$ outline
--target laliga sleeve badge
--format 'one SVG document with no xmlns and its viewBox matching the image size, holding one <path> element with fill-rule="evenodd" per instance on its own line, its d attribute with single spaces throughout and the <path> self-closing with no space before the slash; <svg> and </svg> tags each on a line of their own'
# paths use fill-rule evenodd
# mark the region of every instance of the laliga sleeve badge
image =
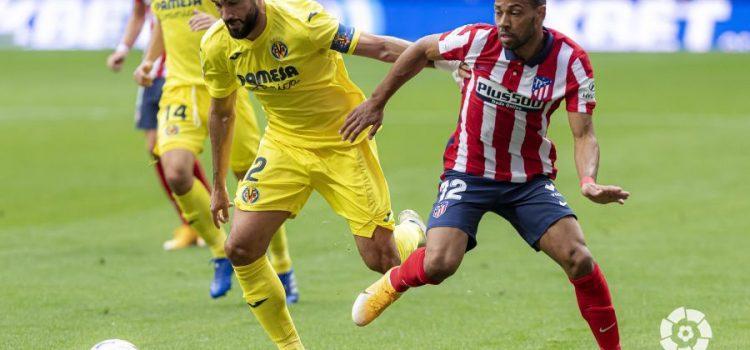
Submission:
<svg viewBox="0 0 750 350">
<path fill-rule="evenodd" d="M 255 188 L 245 187 L 245 188 L 242 193 L 242 199 L 245 203 L 249 204 L 252 204 L 256 202 L 259 198 L 259 191 Z"/>
<path fill-rule="evenodd" d="M 595 82 L 593 78 L 590 78 L 581 85 L 581 87 L 579 91 L 579 95 L 581 99 L 588 103 L 592 103 L 596 101 L 595 94 L 596 89 L 595 86 Z"/>
</svg>

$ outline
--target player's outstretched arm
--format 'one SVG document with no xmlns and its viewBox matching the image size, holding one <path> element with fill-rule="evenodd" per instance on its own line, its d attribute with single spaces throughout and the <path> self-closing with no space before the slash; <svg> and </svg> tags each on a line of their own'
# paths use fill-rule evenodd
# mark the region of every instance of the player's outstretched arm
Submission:
<svg viewBox="0 0 750 350">
<path fill-rule="evenodd" d="M 146 18 L 146 5 L 142 2 L 136 1 L 134 5 L 132 13 L 127 23 L 126 28 L 121 41 L 114 52 L 109 55 L 107 59 L 107 65 L 112 71 L 116 72 L 120 71 L 130 50 L 135 43 L 140 34 Z"/>
<path fill-rule="evenodd" d="M 136 69 L 134 73 L 134 79 L 140 86 L 149 87 L 153 84 L 153 75 L 151 72 L 155 61 L 164 54 L 164 46 L 162 29 L 159 21 L 155 19 L 152 34 L 152 36 L 142 62 Z"/>
<path fill-rule="evenodd" d="M 382 61 L 382 62 L 391 63 L 395 62 L 399 57 L 412 43 L 408 41 L 396 37 L 376 35 L 362 32 L 356 47 L 353 52 L 354 55 L 371 58 Z"/>
<path fill-rule="evenodd" d="M 395 62 L 406 49 L 414 43 L 399 38 L 388 36 L 383 36 L 366 33 L 362 33 L 356 46 L 353 52 L 354 55 L 375 59 L 383 62 L 390 63 Z M 454 79 L 459 84 L 462 79 L 471 77 L 471 73 L 467 65 L 459 61 L 429 61 L 426 66 L 432 67 L 452 73 Z"/>
<path fill-rule="evenodd" d="M 439 35 L 432 35 L 423 38 L 407 48 L 398 58 L 386 77 L 377 87 L 370 98 L 349 114 L 339 132 L 344 140 L 354 141 L 362 131 L 371 126 L 369 137 L 373 138 L 382 124 L 383 112 L 388 100 L 407 82 L 427 66 L 429 62 L 443 60 L 438 47 Z"/>
<path fill-rule="evenodd" d="M 616 202 L 622 204 L 629 198 L 630 193 L 618 186 L 602 185 L 596 183 L 596 178 L 598 171 L 600 154 L 598 142 L 594 131 L 593 120 L 591 115 L 581 113 L 569 112 L 568 114 L 570 126 L 574 137 L 575 159 L 576 166 L 580 180 L 582 194 L 594 202 L 601 204 L 606 204 Z"/>
<path fill-rule="evenodd" d="M 231 145 L 233 135 L 234 119 L 235 119 L 234 108 L 237 94 L 236 91 L 224 98 L 212 98 L 211 103 L 209 119 L 209 134 L 211 142 L 211 148 L 213 169 L 213 190 L 211 196 L 211 210 L 213 217 L 214 224 L 219 228 L 221 223 L 226 223 L 229 218 L 229 207 L 230 205 L 228 193 L 226 187 L 226 178 L 229 166 Z"/>
</svg>

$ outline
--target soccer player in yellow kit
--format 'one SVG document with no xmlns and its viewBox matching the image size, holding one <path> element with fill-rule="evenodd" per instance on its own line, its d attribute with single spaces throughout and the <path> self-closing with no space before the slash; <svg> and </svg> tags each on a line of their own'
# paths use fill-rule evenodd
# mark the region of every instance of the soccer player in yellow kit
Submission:
<svg viewBox="0 0 750 350">
<path fill-rule="evenodd" d="M 209 291 L 212 298 L 224 296 L 231 287 L 232 267 L 224 252 L 225 232 L 212 224 L 208 190 L 197 181 L 193 174 L 193 165 L 198 154 L 202 152 L 207 132 L 207 117 L 210 105 L 210 97 L 202 76 L 199 58 L 199 46 L 206 27 L 202 24 L 208 20 L 214 23 L 219 15 L 216 8 L 210 1 L 153 1 L 151 9 L 156 19 L 150 44 L 143 61 L 135 73 L 137 83 L 148 87 L 152 82 L 149 74 L 156 59 L 166 52 L 166 62 L 167 74 L 160 103 L 156 152 L 160 157 L 164 167 L 167 181 L 185 218 L 206 242 L 213 256 L 215 274 Z M 259 128 L 246 92 L 238 95 L 234 106 L 239 124 L 236 137 L 231 145 L 231 168 L 239 178 L 248 170 L 257 152 L 259 140 Z M 289 297 L 296 297 L 297 293 L 291 268 L 291 263 L 286 246 L 286 235 L 283 227 L 279 227 L 270 254 L 280 278 L 286 279 Z"/>
<path fill-rule="evenodd" d="M 396 226 L 392 217 L 388 187 L 379 163 L 375 141 L 362 136 L 353 144 L 343 141 L 338 133 L 346 115 L 366 99 L 360 89 L 349 79 L 341 53 L 352 54 L 392 62 L 411 44 L 399 39 L 368 34 L 340 24 L 317 3 L 309 0 L 214 0 L 224 20 L 213 25 L 204 36 L 201 46 L 201 56 L 205 80 L 212 99 L 209 131 L 211 139 L 214 168 L 214 189 L 211 200 L 215 223 L 226 222 L 230 205 L 225 180 L 228 168 L 236 101 L 243 98 L 246 89 L 252 90 L 262 105 L 268 120 L 268 125 L 253 166 L 239 186 L 235 201 L 236 210 L 226 250 L 251 310 L 274 343 L 281 349 L 304 349 L 284 301 L 283 290 L 264 254 L 274 231 L 287 219 L 296 216 L 314 189 L 322 195 L 335 212 L 347 219 L 362 258 L 370 269 L 383 273 L 409 255 L 424 238 L 424 224 L 414 211 L 404 211 L 399 217 L 400 224 Z"/>
</svg>

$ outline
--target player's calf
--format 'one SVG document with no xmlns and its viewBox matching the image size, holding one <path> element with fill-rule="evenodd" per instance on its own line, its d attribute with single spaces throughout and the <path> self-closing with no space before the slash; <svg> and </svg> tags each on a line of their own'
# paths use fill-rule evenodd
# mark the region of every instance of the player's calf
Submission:
<svg viewBox="0 0 750 350">
<path fill-rule="evenodd" d="M 568 275 L 571 283 L 574 287 L 577 301 L 582 315 L 589 325 L 594 336 L 600 348 L 604 350 L 620 350 L 619 333 L 616 316 L 607 282 L 599 266 L 595 264 L 594 260 L 584 241 L 582 231 L 577 221 L 572 217 L 565 217 L 551 226 L 539 241 L 539 247 L 562 267 Z"/>
<path fill-rule="evenodd" d="M 355 241 L 363 261 L 368 268 L 375 272 L 384 273 L 393 267 L 401 263 L 399 254 L 391 231 L 381 227 L 377 227 L 370 238 L 355 236 Z"/>
</svg>

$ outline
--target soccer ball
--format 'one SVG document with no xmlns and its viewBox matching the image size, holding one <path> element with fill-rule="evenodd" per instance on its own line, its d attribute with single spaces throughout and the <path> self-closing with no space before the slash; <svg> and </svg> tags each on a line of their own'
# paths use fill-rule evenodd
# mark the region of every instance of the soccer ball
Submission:
<svg viewBox="0 0 750 350">
<path fill-rule="evenodd" d="M 90 350 L 137 350 L 136 346 L 129 342 L 124 340 L 116 339 L 110 339 L 101 342 L 93 346 Z"/>
</svg>

